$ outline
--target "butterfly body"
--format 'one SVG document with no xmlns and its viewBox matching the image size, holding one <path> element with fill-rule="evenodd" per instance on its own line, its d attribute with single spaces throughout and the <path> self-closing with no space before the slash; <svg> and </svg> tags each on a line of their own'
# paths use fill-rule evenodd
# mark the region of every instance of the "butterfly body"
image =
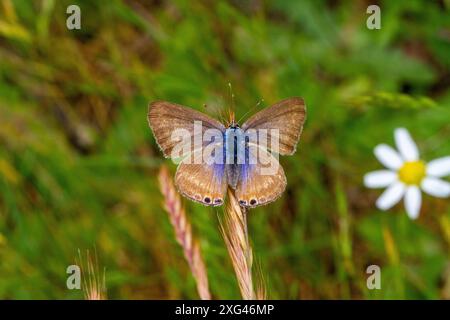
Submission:
<svg viewBox="0 0 450 320">
<path fill-rule="evenodd" d="M 228 184 L 231 188 L 236 189 L 240 175 L 241 169 L 241 161 L 238 160 L 242 158 L 242 153 L 246 153 L 246 146 L 241 143 L 238 138 L 244 134 L 243 130 L 237 125 L 232 125 L 226 129 L 224 135 L 224 143 L 225 159 L 228 160 L 225 168 Z"/>
<path fill-rule="evenodd" d="M 301 133 L 306 114 L 304 102 L 302 98 L 289 98 L 263 110 L 250 117 L 241 127 L 233 119 L 226 125 L 199 112 L 176 104 L 162 101 L 151 103 L 149 107 L 148 120 L 157 142 L 166 157 L 175 158 L 174 151 L 181 149 L 185 150 L 175 176 L 175 183 L 181 193 L 190 199 L 208 206 L 218 206 L 223 204 L 227 187 L 232 188 L 241 206 L 254 207 L 268 203 L 278 198 L 286 188 L 286 178 L 283 170 L 277 159 L 278 154 L 289 155 L 294 153 Z M 173 131 L 181 131 L 182 141 L 174 138 Z M 192 163 L 192 159 L 201 159 L 202 161 Z M 201 128 L 195 125 L 201 121 Z M 212 157 L 206 157 L 211 153 Z"/>
</svg>

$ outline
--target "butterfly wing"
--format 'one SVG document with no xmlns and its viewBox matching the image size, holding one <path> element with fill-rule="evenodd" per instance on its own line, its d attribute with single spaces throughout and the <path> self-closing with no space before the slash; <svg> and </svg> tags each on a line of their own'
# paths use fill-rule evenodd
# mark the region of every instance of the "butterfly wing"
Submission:
<svg viewBox="0 0 450 320">
<path fill-rule="evenodd" d="M 192 157 L 202 159 L 202 149 L 195 150 L 195 138 L 203 142 L 202 147 L 208 146 L 212 141 L 203 141 L 205 131 L 209 129 L 215 129 L 221 132 L 225 130 L 224 126 L 219 122 L 198 111 L 173 103 L 162 101 L 158 101 L 150 104 L 148 114 L 148 119 L 149 125 L 153 132 L 156 140 L 165 157 L 171 157 L 173 149 L 181 141 L 172 139 L 172 133 L 176 130 L 182 129 L 189 131 L 185 134 L 190 136 L 190 145 L 188 152 L 179 164 L 175 177 L 175 184 L 181 194 L 192 200 L 203 204 L 216 206 L 221 205 L 223 201 L 227 183 L 224 173 L 224 164 L 208 164 L 202 160 L 201 163 L 192 163 Z M 197 132 L 194 129 L 194 123 L 201 120 L 201 131 Z"/>
<path fill-rule="evenodd" d="M 165 157 L 171 157 L 173 148 L 181 141 L 179 141 L 172 139 L 172 133 L 176 130 L 183 129 L 188 130 L 191 138 L 191 148 L 190 152 L 194 151 L 192 146 L 195 146 L 192 142 L 197 138 L 202 141 L 201 137 L 197 137 L 194 135 L 201 135 L 202 137 L 206 130 L 211 129 L 217 129 L 223 132 L 224 126 L 218 121 L 200 112 L 177 104 L 164 101 L 157 101 L 149 104 L 148 117 L 148 123 L 154 134 L 156 141 L 163 153 Z M 194 121 L 202 121 L 202 131 L 194 134 Z"/>
<path fill-rule="evenodd" d="M 185 158 L 179 165 L 175 177 L 175 183 L 180 193 L 191 200 L 201 203 L 205 205 L 216 206 L 222 205 L 224 200 L 227 184 L 226 175 L 224 174 L 225 164 L 214 164 L 201 163 L 203 164 L 188 163 Z"/>
<path fill-rule="evenodd" d="M 240 175 L 239 181 L 235 191 L 236 198 L 237 198 L 240 205 L 246 207 L 254 207 L 266 204 L 275 200 L 284 192 L 287 183 L 285 175 L 282 167 L 277 160 L 267 149 L 259 147 L 249 148 L 250 157 L 257 160 L 253 161 L 248 161 L 244 164 L 241 164 Z"/>
<path fill-rule="evenodd" d="M 306 107 L 302 98 L 294 97 L 284 100 L 257 113 L 251 117 L 243 124 L 242 128 L 245 132 L 249 129 L 267 129 L 267 140 L 270 144 L 271 138 L 271 129 L 279 129 L 279 150 L 272 150 L 282 155 L 291 155 L 294 153 L 301 134 L 306 116 Z"/>
</svg>

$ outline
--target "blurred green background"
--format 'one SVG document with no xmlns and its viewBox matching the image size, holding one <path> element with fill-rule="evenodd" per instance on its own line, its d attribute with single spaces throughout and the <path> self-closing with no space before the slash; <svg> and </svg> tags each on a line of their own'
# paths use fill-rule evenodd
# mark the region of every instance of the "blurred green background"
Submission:
<svg viewBox="0 0 450 320">
<path fill-rule="evenodd" d="M 393 129 L 402 125 L 410 130 L 426 161 L 450 154 L 450 1 L 260 1 L 140 1 L 134 0 L 92 1 L 28 1 L 0 0 L 0 298 L 65 299 L 83 298 L 82 291 L 66 289 L 66 266 L 74 264 L 79 252 L 96 249 L 100 267 L 105 269 L 109 299 L 158 299 L 197 298 L 196 287 L 163 207 L 157 180 L 158 168 L 165 162 L 174 173 L 175 167 L 157 148 L 146 120 L 148 102 L 158 99 L 168 100 L 203 110 L 215 117 L 230 104 L 227 83 L 232 82 L 239 117 L 264 99 L 259 109 L 290 96 L 303 96 L 308 106 L 308 120 L 296 155 L 280 158 L 288 179 L 288 189 L 278 201 L 249 213 L 249 231 L 257 263 L 262 270 L 270 298 L 299 299 L 412 299 L 450 299 L 450 201 L 425 196 L 419 220 L 409 220 L 401 203 L 387 213 L 376 209 L 374 203 L 381 191 L 367 189 L 361 184 L 364 173 L 381 168 L 372 151 L 381 142 L 393 145 Z M 223 212 L 185 201 L 188 213 L 201 244 L 213 297 L 222 299 L 241 298 L 233 270 L 218 229 L 217 215 Z M 381 266 L 382 290 L 366 289 L 366 267 L 372 264 Z M 366 29 L 366 7 L 376 2 L 381 8 L 381 30 Z M 77 3 L 81 9 L 81 30 L 66 29 L 66 7 Z"/>
</svg>

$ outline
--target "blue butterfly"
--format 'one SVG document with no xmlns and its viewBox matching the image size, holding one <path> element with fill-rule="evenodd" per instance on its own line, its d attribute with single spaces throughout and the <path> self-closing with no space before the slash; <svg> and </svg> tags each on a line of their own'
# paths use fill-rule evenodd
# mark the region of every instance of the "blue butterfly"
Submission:
<svg viewBox="0 0 450 320">
<path fill-rule="evenodd" d="M 254 207 L 266 204 L 275 200 L 282 194 L 286 186 L 286 179 L 283 169 L 274 155 L 291 155 L 295 152 L 302 130 L 306 115 L 306 108 L 302 98 L 293 97 L 282 101 L 257 113 L 244 122 L 242 126 L 236 123 L 233 115 L 229 122 L 224 124 L 198 111 L 173 103 L 162 101 L 157 101 L 150 104 L 148 114 L 149 125 L 153 132 L 157 142 L 165 157 L 174 158 L 174 151 L 181 146 L 189 151 L 179 164 L 175 177 L 175 183 L 180 193 L 190 199 L 208 206 L 218 206 L 223 204 L 227 187 L 232 188 L 240 205 L 244 207 Z M 224 161 L 218 161 L 210 162 L 204 161 L 192 163 L 192 156 L 202 155 L 202 150 L 209 147 L 216 147 L 213 152 L 217 158 L 217 151 L 224 151 L 218 158 L 223 157 Z M 250 132 L 264 132 L 268 141 L 274 142 L 269 145 L 261 140 L 261 135 L 257 135 L 256 139 L 249 141 Z M 219 132 L 220 136 L 210 140 L 204 138 L 210 131 Z M 174 131 L 182 131 L 184 139 L 174 139 Z M 235 145 L 240 143 L 236 137 L 244 137 L 242 149 Z M 202 124 L 200 130 L 195 127 L 197 122 Z M 194 141 L 201 141 L 200 145 Z"/>
</svg>

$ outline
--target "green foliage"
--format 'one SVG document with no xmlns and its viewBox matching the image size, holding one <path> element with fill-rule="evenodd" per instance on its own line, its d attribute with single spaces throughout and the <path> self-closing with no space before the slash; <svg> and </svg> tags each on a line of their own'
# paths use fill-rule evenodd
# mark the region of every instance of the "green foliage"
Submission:
<svg viewBox="0 0 450 320">
<path fill-rule="evenodd" d="M 401 204 L 388 212 L 378 212 L 373 204 L 379 192 L 362 187 L 362 174 L 380 167 L 371 150 L 380 142 L 392 143 L 393 128 L 400 126 L 407 127 L 418 142 L 425 160 L 450 154 L 449 9 L 446 1 L 381 1 L 382 30 L 366 29 L 366 1 L 155 1 L 25 1 L 0 0 L 0 298 L 83 298 L 82 292 L 66 289 L 66 266 L 74 264 L 79 250 L 96 248 L 101 266 L 106 268 L 106 284 L 109 298 L 197 298 L 196 287 L 163 209 L 156 176 L 161 163 L 170 163 L 159 151 L 147 125 L 146 114 L 149 101 L 162 99 L 184 104 L 218 117 L 230 104 L 227 84 L 231 81 L 236 98 L 238 119 L 264 99 L 258 109 L 290 96 L 303 96 L 308 106 L 308 120 L 296 155 L 280 159 L 288 178 L 288 189 L 277 202 L 249 212 L 249 231 L 257 261 L 261 267 L 271 298 L 303 299 L 308 298 L 429 298 L 450 298 L 448 255 L 450 229 L 448 200 L 425 197 L 419 221 L 409 221 Z M 221 211 L 186 202 L 187 210 L 201 243 L 214 298 L 239 298 L 237 283 L 218 228 L 217 216 Z M 75 2 L 82 8 L 82 30 L 66 30 L 66 6 Z M 369 291 L 366 287 L 366 266 L 377 263 L 382 269 L 382 290 Z"/>
</svg>

